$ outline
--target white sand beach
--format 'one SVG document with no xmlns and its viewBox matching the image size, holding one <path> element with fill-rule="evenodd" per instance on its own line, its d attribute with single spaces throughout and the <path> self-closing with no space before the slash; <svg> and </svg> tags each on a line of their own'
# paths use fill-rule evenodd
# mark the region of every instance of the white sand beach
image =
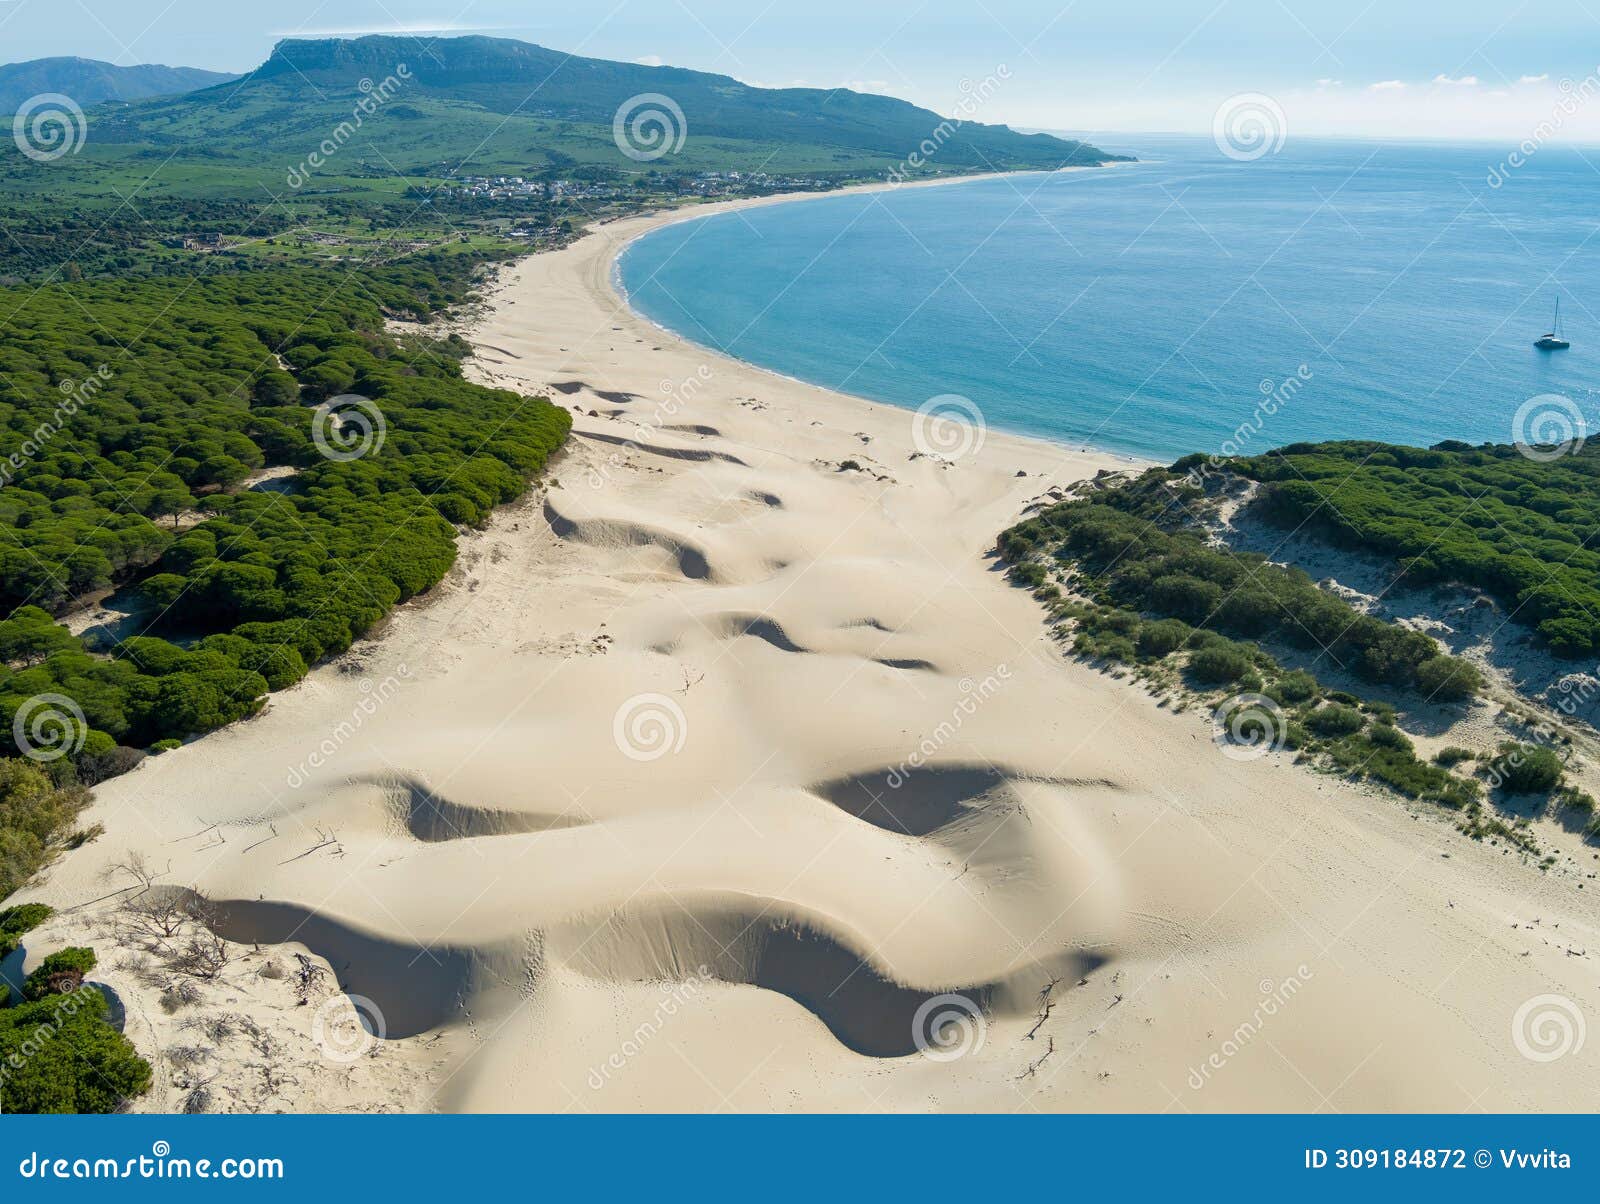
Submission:
<svg viewBox="0 0 1600 1204">
<path fill-rule="evenodd" d="M 996 534 L 1050 489 L 1129 462 L 998 432 L 920 455 L 913 413 L 825 391 L 704 351 L 634 316 L 611 287 L 612 261 L 629 238 L 705 210 L 620 221 L 506 270 L 472 336 L 481 379 L 550 397 L 576 411 L 572 443 L 534 494 L 467 536 L 448 581 L 245 723 L 194 742 L 100 787 L 91 815 L 106 832 L 59 863 L 34 895 L 65 909 L 36 942 L 113 930 L 119 864 L 138 853 L 159 879 L 218 901 L 239 956 L 199 1000 L 168 1009 L 131 959 L 105 955 L 101 973 L 129 1002 L 128 1033 L 159 1069 L 144 1109 L 180 1108 L 192 1079 L 164 1051 L 197 1044 L 186 1017 L 244 1015 L 213 1057 L 212 1106 L 293 1109 L 888 1111 L 1574 1110 L 1593 1107 L 1600 1041 L 1545 1062 L 1554 1015 L 1600 1018 L 1600 882 L 1570 869 L 1545 874 L 1513 853 L 1463 838 L 1441 817 L 1293 766 L 1286 754 L 1240 762 L 1213 746 L 1208 714 L 1165 710 L 1142 692 L 1070 660 L 1045 632 L 1040 604 L 1008 583 L 990 554 Z M 326 1009 L 258 971 L 302 950 L 382 1014 L 383 1037 L 350 1061 L 329 1061 L 310 1026 Z M 954 1010 L 953 1046 L 919 1050 L 915 1030 Z"/>
</svg>

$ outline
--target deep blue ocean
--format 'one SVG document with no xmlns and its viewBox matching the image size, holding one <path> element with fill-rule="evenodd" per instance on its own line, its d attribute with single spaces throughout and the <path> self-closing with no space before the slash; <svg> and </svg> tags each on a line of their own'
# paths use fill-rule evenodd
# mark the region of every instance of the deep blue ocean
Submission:
<svg viewBox="0 0 1600 1204">
<path fill-rule="evenodd" d="M 684 222 L 639 239 L 621 259 L 620 278 L 637 310 L 689 339 L 796 378 L 914 409 L 938 394 L 972 399 L 994 427 L 1165 459 L 1193 451 L 1257 451 L 1298 440 L 1361 437 L 1424 445 L 1447 439 L 1510 442 L 1517 407 L 1538 394 L 1563 394 L 1586 412 L 1591 435 L 1600 429 L 1600 152 L 1545 147 L 1493 188 L 1488 178 L 1506 155 L 1501 147 L 1296 140 L 1254 163 L 1229 160 L 1207 139 L 1150 136 L 1106 148 L 1139 156 L 1138 165 L 806 200 Z M 1538 352 L 1531 342 L 1548 329 L 1557 294 L 1570 351 Z M 1277 414 L 1258 412 L 1270 390 Z"/>
</svg>

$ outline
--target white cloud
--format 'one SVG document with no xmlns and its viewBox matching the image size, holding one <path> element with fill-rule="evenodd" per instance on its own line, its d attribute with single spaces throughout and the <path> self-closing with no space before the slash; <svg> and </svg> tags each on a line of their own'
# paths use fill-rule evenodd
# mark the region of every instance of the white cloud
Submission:
<svg viewBox="0 0 1600 1204">
<path fill-rule="evenodd" d="M 1327 78 L 1323 78 L 1316 81 L 1318 88 L 1324 88 L 1337 87 L 1342 86 L 1342 80 Z"/>
<path fill-rule="evenodd" d="M 1403 81 L 1397 80 L 1387 80 L 1374 83 L 1370 85 L 1369 90 L 1374 91 L 1397 91 L 1405 89 L 1406 85 Z"/>
<path fill-rule="evenodd" d="M 1477 76 L 1468 75 L 1457 78 L 1452 78 L 1442 73 L 1435 76 L 1432 82 L 1435 85 L 1465 87 L 1475 87 L 1480 83 Z"/>
<path fill-rule="evenodd" d="M 1548 81 L 1549 77 L 1548 73 L 1543 73 L 1538 75 L 1523 75 L 1517 82 L 1523 85 L 1528 85 L 1542 83 Z"/>
<path fill-rule="evenodd" d="M 641 56 L 634 60 L 637 64 L 653 67 L 658 67 L 663 65 L 663 60 L 660 55 L 653 54 Z"/>
</svg>

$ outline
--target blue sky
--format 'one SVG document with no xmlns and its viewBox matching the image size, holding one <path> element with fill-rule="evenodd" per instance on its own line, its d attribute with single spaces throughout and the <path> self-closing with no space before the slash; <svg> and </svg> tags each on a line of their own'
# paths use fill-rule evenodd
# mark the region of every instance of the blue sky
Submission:
<svg viewBox="0 0 1600 1204">
<path fill-rule="evenodd" d="M 1517 138 L 1561 100 L 1561 80 L 1582 81 L 1600 69 L 1600 0 L 1089 0 L 904 0 L 895 4 L 833 0 L 590 0 L 562 5 L 513 0 L 279 0 L 266 6 L 218 0 L 0 0 L 0 60 L 74 54 L 124 63 L 151 61 L 243 71 L 259 62 L 279 36 L 379 32 L 472 32 L 514 37 L 591 56 L 673 64 L 726 73 L 755 84 L 845 86 L 896 94 L 947 113 L 961 100 L 963 80 L 1005 79 L 976 119 L 1036 127 L 1100 131 L 1208 130 L 1220 104 L 1237 92 L 1260 92 L 1276 99 L 1298 132 Z M 1563 121 L 1562 136 L 1600 142 L 1600 103 Z"/>
</svg>

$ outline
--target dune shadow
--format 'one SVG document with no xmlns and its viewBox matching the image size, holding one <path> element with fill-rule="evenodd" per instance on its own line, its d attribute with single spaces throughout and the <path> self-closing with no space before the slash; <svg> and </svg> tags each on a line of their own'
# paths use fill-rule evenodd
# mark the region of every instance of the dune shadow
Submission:
<svg viewBox="0 0 1600 1204">
<path fill-rule="evenodd" d="M 439 945 L 429 946 L 395 941 L 343 923 L 296 904 L 264 900 L 214 900 L 208 923 L 216 934 L 234 943 L 275 945 L 296 941 L 329 962 L 344 992 L 369 998 L 381 1012 L 386 1038 L 405 1038 L 429 1031 L 457 1019 L 474 985 L 477 960 L 468 950 Z"/>
<path fill-rule="evenodd" d="M 403 774 L 386 774 L 353 779 L 357 782 L 374 786 L 384 791 L 389 805 L 415 839 L 430 843 L 464 839 L 533 833 L 583 826 L 589 822 L 586 817 L 479 807 L 457 803 L 436 793 L 419 778 Z"/>
<path fill-rule="evenodd" d="M 757 907 L 710 901 L 704 903 L 635 906 L 588 921 L 573 920 L 551 932 L 547 952 L 589 977 L 612 982 L 717 981 L 781 993 L 813 1014 L 844 1047 L 875 1059 L 902 1057 L 919 1051 L 919 1025 L 926 1030 L 930 1001 L 955 992 L 968 1001 L 973 1017 L 987 1009 L 992 988 L 987 985 L 964 987 L 954 992 L 921 990 L 892 982 L 840 937 Z"/>
</svg>

